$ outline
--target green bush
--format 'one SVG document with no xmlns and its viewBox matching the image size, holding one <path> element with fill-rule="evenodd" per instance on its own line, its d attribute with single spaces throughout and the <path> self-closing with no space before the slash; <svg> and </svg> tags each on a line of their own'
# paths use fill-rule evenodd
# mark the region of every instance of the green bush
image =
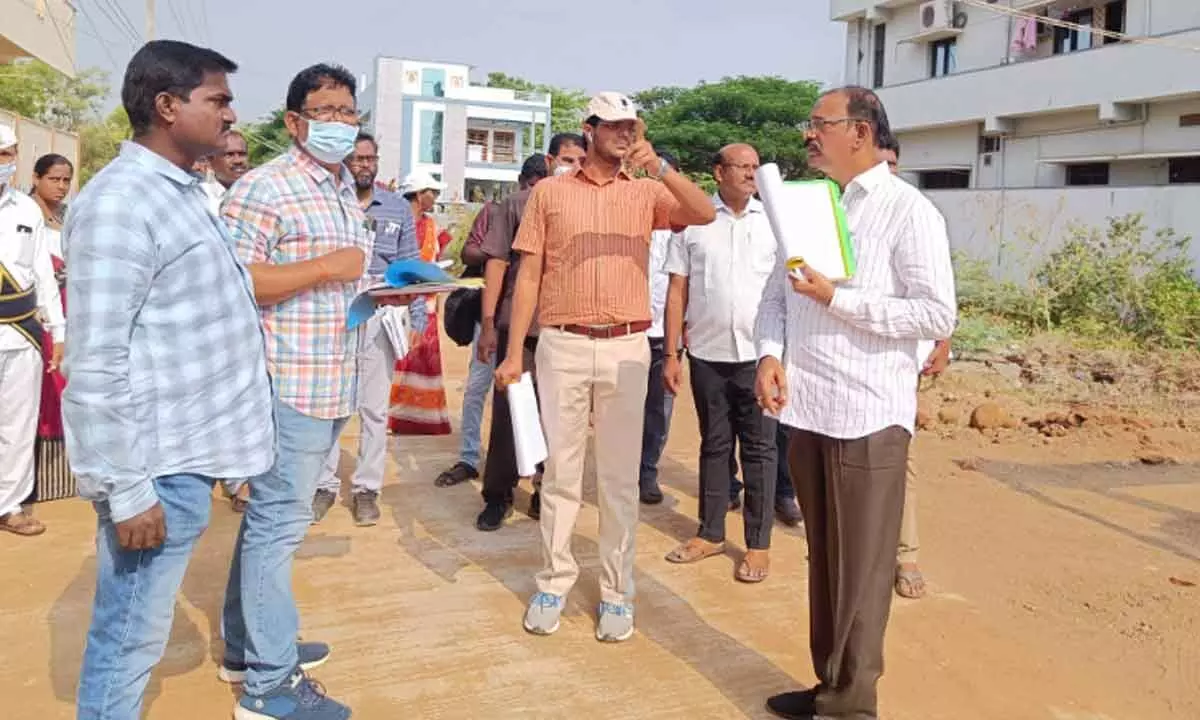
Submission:
<svg viewBox="0 0 1200 720">
<path fill-rule="evenodd" d="M 1200 283 L 1193 274 L 1188 252 L 1191 240 L 1168 229 L 1149 234 L 1140 213 L 1110 219 L 1107 229 L 1074 228 L 1065 243 L 1036 268 L 1025 285 L 994 280 L 986 264 L 959 255 L 955 256 L 960 308 L 965 318 L 972 318 L 976 325 L 997 325 L 1022 332 L 1061 331 L 1095 342 L 1156 348 L 1200 349 Z"/>
</svg>

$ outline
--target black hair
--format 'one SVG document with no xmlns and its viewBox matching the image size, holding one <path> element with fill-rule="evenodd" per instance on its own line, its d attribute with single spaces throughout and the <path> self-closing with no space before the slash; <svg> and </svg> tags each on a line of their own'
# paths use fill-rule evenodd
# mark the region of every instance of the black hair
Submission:
<svg viewBox="0 0 1200 720">
<path fill-rule="evenodd" d="M 900 155 L 900 144 L 894 133 L 889 130 L 877 140 L 877 147 L 882 150 L 893 152 L 899 161 Z"/>
<path fill-rule="evenodd" d="M 548 149 L 548 153 L 552 156 L 557 157 L 561 152 L 563 145 L 574 145 L 582 149 L 586 150 L 586 141 L 582 135 L 575 133 L 567 133 L 565 132 L 556 134 L 551 138 Z"/>
<path fill-rule="evenodd" d="M 192 92 L 203 83 L 206 73 L 235 73 L 237 64 L 216 51 L 173 40 L 155 40 L 145 44 L 136 52 L 126 68 L 121 93 L 121 99 L 135 137 L 151 131 L 157 112 L 155 106 L 157 95 L 167 93 L 186 101 Z"/>
<path fill-rule="evenodd" d="M 847 102 L 847 115 L 852 118 L 861 120 L 867 123 L 871 128 L 877 148 L 884 149 L 882 143 L 890 138 L 894 138 L 884 106 L 878 95 L 870 89 L 860 86 L 851 85 L 828 91 L 825 95 L 840 93 L 846 96 Z"/>
<path fill-rule="evenodd" d="M 306 68 L 296 75 L 289 85 L 286 98 L 286 110 L 298 113 L 302 111 L 309 95 L 313 92 L 322 88 L 336 88 L 343 87 L 349 90 L 352 96 L 356 96 L 357 87 L 355 78 L 347 69 L 339 65 L 321 63 Z"/>
<path fill-rule="evenodd" d="M 74 167 L 70 160 L 62 155 L 50 153 L 39 157 L 35 163 L 33 171 L 36 177 L 42 177 L 54 167 L 61 164 L 67 165 L 74 173 Z"/>
<path fill-rule="evenodd" d="M 522 166 L 519 176 L 519 181 L 524 182 L 545 178 L 549 175 L 548 165 L 545 156 L 541 154 L 535 154 L 527 157 Z"/>
<path fill-rule="evenodd" d="M 666 161 L 670 167 L 678 173 L 680 168 L 678 160 L 675 155 L 666 150 L 660 151 L 656 149 L 656 153 L 661 159 Z"/>
<path fill-rule="evenodd" d="M 355 146 L 360 142 L 366 141 L 372 144 L 376 151 L 378 151 L 378 144 L 374 136 L 370 133 L 366 131 L 360 130 L 355 140 Z"/>
</svg>

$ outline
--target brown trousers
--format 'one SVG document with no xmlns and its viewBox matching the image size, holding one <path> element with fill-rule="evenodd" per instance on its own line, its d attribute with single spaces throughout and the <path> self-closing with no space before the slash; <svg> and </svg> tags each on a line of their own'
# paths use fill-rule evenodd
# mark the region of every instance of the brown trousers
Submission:
<svg viewBox="0 0 1200 720">
<path fill-rule="evenodd" d="M 876 685 L 883 671 L 884 636 L 889 615 L 904 499 L 905 474 L 910 434 L 901 427 L 893 426 L 860 439 L 841 440 L 801 430 L 792 430 L 788 456 L 790 470 L 805 521 L 809 555 L 810 650 L 819 683 L 815 700 L 817 713 L 825 715 L 877 715 Z"/>
</svg>

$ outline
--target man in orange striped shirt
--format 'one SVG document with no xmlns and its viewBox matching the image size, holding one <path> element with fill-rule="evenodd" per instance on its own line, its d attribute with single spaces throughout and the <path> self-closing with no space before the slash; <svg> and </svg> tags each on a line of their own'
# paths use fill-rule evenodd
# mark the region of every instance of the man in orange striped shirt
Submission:
<svg viewBox="0 0 1200 720">
<path fill-rule="evenodd" d="M 542 487 L 541 527 L 545 567 L 536 577 L 537 588 L 523 621 L 528 632 L 547 635 L 557 630 L 565 599 L 579 573 L 569 545 L 582 499 L 582 479 L 590 406 L 594 407 L 600 526 L 601 600 L 596 636 L 600 641 L 622 641 L 633 635 L 633 574 L 638 503 L 639 454 L 650 353 L 646 333 L 651 317 L 647 268 L 652 230 L 710 223 L 715 211 L 706 193 L 659 158 L 644 137 L 645 126 L 628 97 L 615 93 L 602 93 L 590 100 L 583 129 L 588 151 L 580 169 L 539 183 L 530 196 L 513 249 L 523 254 L 515 286 L 508 355 L 496 372 L 497 382 L 506 386 L 522 375 L 522 343 L 536 310 L 541 332 L 535 360 L 543 425 L 549 451 Z M 649 178 L 632 179 L 632 170 L 643 170 Z"/>
</svg>

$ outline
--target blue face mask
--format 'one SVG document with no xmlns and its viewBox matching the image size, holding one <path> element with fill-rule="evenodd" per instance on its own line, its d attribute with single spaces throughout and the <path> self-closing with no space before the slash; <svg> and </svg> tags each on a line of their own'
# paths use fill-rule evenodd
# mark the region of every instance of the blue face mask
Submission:
<svg viewBox="0 0 1200 720">
<path fill-rule="evenodd" d="M 303 144 L 304 148 L 318 160 L 325 163 L 341 163 L 354 149 L 355 141 L 359 131 L 357 127 L 338 122 L 326 122 L 314 120 L 308 120 L 308 134 L 307 139 Z"/>
</svg>

